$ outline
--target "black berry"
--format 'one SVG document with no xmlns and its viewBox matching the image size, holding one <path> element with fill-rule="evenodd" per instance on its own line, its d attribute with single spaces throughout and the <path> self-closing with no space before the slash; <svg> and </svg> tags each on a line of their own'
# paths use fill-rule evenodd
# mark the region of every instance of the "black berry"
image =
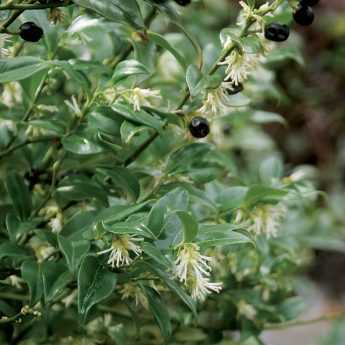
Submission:
<svg viewBox="0 0 345 345">
<path fill-rule="evenodd" d="M 290 32 L 289 26 L 277 23 L 272 23 L 265 26 L 265 38 L 272 41 L 278 42 L 282 42 L 288 39 Z"/>
<path fill-rule="evenodd" d="M 300 3 L 300 5 L 304 7 L 307 6 L 313 6 L 317 5 L 320 1 L 321 0 L 301 0 Z"/>
<path fill-rule="evenodd" d="M 186 6 L 190 4 L 191 2 L 191 0 L 175 0 L 175 2 L 181 6 Z"/>
<path fill-rule="evenodd" d="M 294 11 L 293 17 L 296 23 L 301 24 L 299 25 L 307 26 L 312 24 L 314 20 L 314 13 L 311 7 L 309 6 L 299 6 L 295 12 Z"/>
<path fill-rule="evenodd" d="M 227 88 L 226 91 L 228 95 L 234 95 L 238 93 L 243 91 L 244 87 L 243 89 L 243 84 L 239 83 L 238 84 L 232 83 L 231 88 Z"/>
<path fill-rule="evenodd" d="M 19 34 L 22 39 L 26 41 L 33 42 L 38 42 L 41 38 L 43 35 L 43 30 L 33 22 L 26 22 L 20 26 L 20 30 Z"/>
<path fill-rule="evenodd" d="M 191 121 L 189 125 L 189 130 L 193 137 L 198 138 L 203 138 L 207 136 L 209 134 L 210 130 L 209 124 L 207 120 L 208 119 L 206 119 L 202 117 L 194 117 Z"/>
</svg>

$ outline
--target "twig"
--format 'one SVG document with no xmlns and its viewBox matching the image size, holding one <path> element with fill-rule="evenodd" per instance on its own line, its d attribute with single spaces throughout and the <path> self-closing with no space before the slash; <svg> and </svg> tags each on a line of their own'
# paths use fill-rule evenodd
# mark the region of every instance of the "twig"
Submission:
<svg viewBox="0 0 345 345">
<path fill-rule="evenodd" d="M 72 4 L 71 0 L 66 2 L 55 2 L 44 4 L 19 4 L 1 5 L 0 7 L 0 11 L 3 10 L 23 10 L 23 11 L 27 10 L 31 10 L 44 9 L 60 7 L 65 7 L 70 5 Z"/>
<path fill-rule="evenodd" d="M 115 68 L 118 64 L 129 56 L 133 50 L 133 46 L 130 44 L 117 56 L 118 57 L 109 63 L 111 64 L 109 64 L 111 68 Z M 152 8 L 150 12 L 149 12 L 147 16 L 144 20 L 145 27 L 149 27 L 155 18 L 157 14 L 158 13 L 156 8 Z"/>
<path fill-rule="evenodd" d="M 54 136 L 48 136 L 44 137 L 40 137 L 32 139 L 25 140 L 25 141 L 9 148 L 6 150 L 0 153 L 0 160 L 9 155 L 15 151 L 27 145 L 37 143 L 55 140 L 56 139 L 58 139 L 58 137 Z"/>
<path fill-rule="evenodd" d="M 313 319 L 305 320 L 296 320 L 275 324 L 266 324 L 264 328 L 266 330 L 275 330 L 284 329 L 292 327 L 304 326 L 313 324 L 318 323 L 324 321 L 330 321 L 339 319 L 345 317 L 345 310 L 341 310 L 341 311 L 333 313 L 323 315 Z"/>
</svg>

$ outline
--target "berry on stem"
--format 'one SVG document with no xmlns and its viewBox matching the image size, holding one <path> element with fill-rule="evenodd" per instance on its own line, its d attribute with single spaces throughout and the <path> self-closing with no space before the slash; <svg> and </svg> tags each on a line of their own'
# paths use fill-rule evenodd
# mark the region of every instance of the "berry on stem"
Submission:
<svg viewBox="0 0 345 345">
<path fill-rule="evenodd" d="M 239 84 L 232 83 L 231 88 L 232 89 L 228 88 L 226 89 L 226 93 L 229 95 L 234 95 L 243 91 L 244 88 L 242 83 L 237 83 Z"/>
<path fill-rule="evenodd" d="M 282 42 L 288 39 L 290 32 L 289 26 L 277 23 L 271 23 L 265 26 L 265 38 L 272 41 L 278 42 Z"/>
<path fill-rule="evenodd" d="M 308 26 L 312 24 L 314 20 L 314 13 L 311 7 L 309 6 L 302 6 L 300 5 L 294 13 L 293 16 L 295 22 L 303 26 Z"/>
<path fill-rule="evenodd" d="M 306 6 L 313 6 L 317 5 L 320 1 L 321 0 L 300 0 L 300 5 L 305 7 Z"/>
<path fill-rule="evenodd" d="M 209 124 L 207 120 L 208 119 L 206 119 L 202 117 L 193 117 L 189 125 L 189 130 L 193 137 L 198 138 L 203 138 L 205 137 L 209 134 L 210 130 Z"/>
<path fill-rule="evenodd" d="M 191 4 L 191 0 L 175 0 L 175 2 L 181 6 L 186 6 L 190 4 Z"/>
<path fill-rule="evenodd" d="M 33 42 L 38 42 L 41 38 L 43 35 L 43 30 L 33 22 L 26 22 L 21 25 L 19 29 L 20 29 L 19 34 L 22 39 L 26 41 Z"/>
</svg>

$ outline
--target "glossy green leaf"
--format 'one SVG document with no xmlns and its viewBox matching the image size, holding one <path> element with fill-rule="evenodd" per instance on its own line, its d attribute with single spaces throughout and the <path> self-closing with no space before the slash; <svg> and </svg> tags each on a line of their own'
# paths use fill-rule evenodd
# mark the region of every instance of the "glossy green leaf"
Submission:
<svg viewBox="0 0 345 345">
<path fill-rule="evenodd" d="M 75 272 L 78 268 L 82 259 L 86 256 L 90 248 L 90 242 L 86 240 L 77 240 L 75 241 L 68 238 L 62 237 L 64 236 L 58 235 L 58 241 L 59 247 L 63 254 L 66 260 L 68 267 L 71 272 Z"/>
<path fill-rule="evenodd" d="M 114 290 L 117 282 L 116 274 L 111 272 L 105 267 L 103 265 L 97 257 L 93 256 L 86 256 L 83 260 L 78 273 L 78 310 L 84 320 L 85 320 L 90 310 L 93 306 L 109 297 Z"/>
<path fill-rule="evenodd" d="M 196 237 L 198 233 L 198 224 L 194 217 L 190 214 L 186 212 L 182 211 L 177 211 L 176 213 L 180 220 L 183 226 L 183 238 L 184 242 L 189 243 L 193 242 Z"/>
<path fill-rule="evenodd" d="M 31 212 L 32 205 L 31 196 L 28 188 L 25 182 L 23 177 L 17 173 L 13 172 L 8 174 L 5 181 L 6 188 L 9 195 L 12 201 L 14 209 L 18 217 L 22 220 L 24 220 L 28 218 Z"/>
<path fill-rule="evenodd" d="M 136 60 L 126 60 L 121 62 L 117 65 L 117 66 L 114 72 L 112 79 L 114 83 L 116 83 L 128 77 L 141 75 L 142 76 L 149 75 L 149 72 L 147 68 L 143 64 Z"/>
<path fill-rule="evenodd" d="M 159 46 L 168 51 L 174 56 L 181 66 L 185 69 L 187 68 L 187 64 L 185 58 L 180 54 L 178 50 L 177 50 L 161 35 L 157 33 L 149 31 L 148 34 L 148 38 L 154 42 Z"/>
<path fill-rule="evenodd" d="M 40 265 L 34 260 L 30 260 L 24 262 L 21 268 L 21 275 L 22 277 L 29 287 L 31 303 L 36 304 L 34 303 L 38 302 L 43 294 L 43 283 L 41 269 Z"/>
<path fill-rule="evenodd" d="M 40 59 L 41 58 L 26 56 L 21 57 L 12 58 L 4 59 L 0 59 L 0 83 L 3 83 L 22 80 L 32 76 L 33 75 L 49 68 L 49 64 L 45 61 Z"/>
<path fill-rule="evenodd" d="M 159 294 L 153 289 L 149 287 L 145 286 L 144 291 L 149 303 L 149 307 L 162 333 L 163 337 L 167 338 L 171 335 L 172 331 L 172 327 L 169 315 L 166 306 L 161 299 Z"/>
</svg>

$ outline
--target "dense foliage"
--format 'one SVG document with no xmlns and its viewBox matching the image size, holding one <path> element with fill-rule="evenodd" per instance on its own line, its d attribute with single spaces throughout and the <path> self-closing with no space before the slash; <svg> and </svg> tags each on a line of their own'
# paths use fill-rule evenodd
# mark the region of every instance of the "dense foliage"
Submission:
<svg viewBox="0 0 345 345">
<path fill-rule="evenodd" d="M 287 126 L 283 117 L 264 108 L 267 101 L 278 103 L 282 95 L 275 83 L 275 68 L 288 59 L 302 65 L 299 37 L 290 30 L 292 20 L 302 25 L 312 24 L 314 1 L 242 1 L 238 18 L 237 9 L 226 1 L 90 0 L 9 1 L 1 2 L 0 11 L 0 79 L 2 90 L 0 113 L 0 240 L 0 344 L 194 344 L 260 344 L 259 335 L 264 329 L 295 318 L 303 306 L 295 291 L 293 277 L 309 260 L 309 248 L 320 239 L 313 231 L 314 203 L 318 195 L 311 182 L 313 171 L 305 167 L 286 168 L 273 142 L 260 126 L 272 122 Z"/>
</svg>

